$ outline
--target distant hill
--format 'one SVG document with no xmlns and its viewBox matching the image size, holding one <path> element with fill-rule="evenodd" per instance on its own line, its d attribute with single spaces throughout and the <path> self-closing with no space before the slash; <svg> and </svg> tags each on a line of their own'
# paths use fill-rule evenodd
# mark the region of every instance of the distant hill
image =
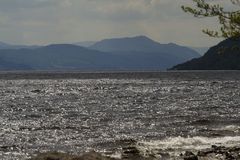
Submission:
<svg viewBox="0 0 240 160">
<path fill-rule="evenodd" d="M 179 63 L 180 62 L 181 63 L 186 61 L 201 56 L 197 52 L 189 48 L 177 45 L 172 43 L 166 44 L 161 44 L 152 40 L 149 38 L 145 36 L 139 36 L 135 37 L 120 38 L 110 39 L 106 39 L 96 43 L 88 48 L 92 49 L 110 53 L 117 55 L 126 57 L 130 62 L 131 60 L 133 64 L 138 64 L 139 67 L 141 65 L 144 69 L 144 66 L 150 66 L 154 68 L 166 69 Z"/>
<path fill-rule="evenodd" d="M 169 53 L 174 54 L 177 56 L 191 58 L 195 58 L 200 56 L 197 52 L 189 48 L 177 45 L 173 43 L 165 44 L 161 44 L 157 42 L 152 40 L 149 38 L 145 36 L 138 36 L 134 37 L 120 38 L 110 39 L 106 39 L 99 42 L 97 42 L 89 48 L 105 52 L 127 52 L 131 51 L 138 52 L 150 52 Z"/>
<path fill-rule="evenodd" d="M 202 57 L 188 61 L 188 62 L 174 66 L 172 69 L 175 70 L 240 70 L 240 38 L 238 39 L 228 39 L 223 41 L 217 45 L 209 49 L 206 54 Z"/>
<path fill-rule="evenodd" d="M 12 49 L 0 50 L 0 59 L 1 59 L 11 64 L 18 64 L 25 67 L 26 69 L 39 70 L 67 70 L 84 69 L 88 70 L 92 69 L 96 70 L 97 69 L 101 70 L 102 69 L 114 68 L 115 66 L 112 62 L 118 60 L 109 54 L 104 53 L 97 51 L 89 50 L 89 49 L 73 45 L 65 44 L 58 44 L 56 45 L 51 45 L 39 48 L 31 49 Z M 14 69 L 10 64 L 8 70 Z M 5 69 L 4 67 L 0 66 L 0 69 Z"/>
<path fill-rule="evenodd" d="M 139 36 L 137 37 L 128 38 L 110 39 L 101 41 L 96 43 L 88 48 L 69 44 L 55 44 L 42 47 L 35 47 L 0 49 L 0 70 L 114 70 L 112 71 L 121 70 L 165 70 L 175 65 L 200 56 L 198 53 L 191 49 L 173 44 L 160 44 L 144 36 Z"/>
<path fill-rule="evenodd" d="M 93 49 L 106 52 L 115 52 L 136 51 L 147 52 L 151 51 L 152 52 L 159 51 L 160 44 L 152 40 L 145 36 L 139 36 L 135 37 L 117 38 L 109 39 L 105 39 L 101 41 L 95 43 L 95 44 L 89 47 L 92 49 Z M 162 47 L 161 49 L 163 49 Z"/>
</svg>

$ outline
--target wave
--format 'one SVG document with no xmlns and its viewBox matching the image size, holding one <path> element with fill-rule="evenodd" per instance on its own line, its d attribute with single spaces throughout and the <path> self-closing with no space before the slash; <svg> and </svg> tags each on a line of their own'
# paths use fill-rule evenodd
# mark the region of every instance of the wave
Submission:
<svg viewBox="0 0 240 160">
<path fill-rule="evenodd" d="M 228 147 L 239 146 L 240 144 L 240 136 L 234 136 L 232 137 L 230 136 L 213 138 L 196 136 L 197 137 L 175 137 L 167 138 L 162 140 L 154 141 L 144 141 L 138 142 L 136 147 L 137 147 L 140 152 L 145 156 L 154 155 L 154 156 L 159 155 L 166 154 L 166 153 L 170 155 L 170 157 L 177 157 L 182 153 L 186 151 L 196 152 L 202 150 L 206 149 L 211 148 L 212 145 L 223 146 Z"/>
<path fill-rule="evenodd" d="M 240 126 L 234 125 L 229 125 L 221 127 L 217 128 L 212 129 L 214 130 L 219 131 L 229 131 L 233 132 L 238 133 L 240 132 Z"/>
</svg>

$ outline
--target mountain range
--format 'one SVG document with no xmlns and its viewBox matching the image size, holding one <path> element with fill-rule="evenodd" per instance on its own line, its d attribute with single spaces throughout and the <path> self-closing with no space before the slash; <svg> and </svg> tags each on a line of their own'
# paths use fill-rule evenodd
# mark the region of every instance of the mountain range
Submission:
<svg viewBox="0 0 240 160">
<path fill-rule="evenodd" d="M 196 58 L 186 62 L 182 64 L 177 65 L 172 68 L 172 70 L 240 70 L 240 38 L 232 38 L 224 40 L 217 45 L 209 49 L 205 55 L 199 58 Z"/>
<path fill-rule="evenodd" d="M 198 53 L 192 49 L 171 43 L 167 44 L 161 44 L 152 40 L 145 36 L 138 36 L 136 37 L 106 39 L 95 43 L 89 42 L 86 47 L 79 46 L 81 44 L 54 44 L 46 46 L 35 46 L 13 45 L 9 45 L 4 43 L 0 43 L 0 70 L 115 70 L 165 70 L 173 66 L 191 59 L 201 57 Z"/>
<path fill-rule="evenodd" d="M 209 47 L 199 47 L 185 46 L 188 48 L 192 49 L 201 55 L 201 56 L 205 54 L 209 49 Z M 95 44 L 96 43 L 98 42 L 96 41 L 84 41 L 80 42 L 77 42 L 72 44 L 84 47 L 89 47 Z"/>
</svg>

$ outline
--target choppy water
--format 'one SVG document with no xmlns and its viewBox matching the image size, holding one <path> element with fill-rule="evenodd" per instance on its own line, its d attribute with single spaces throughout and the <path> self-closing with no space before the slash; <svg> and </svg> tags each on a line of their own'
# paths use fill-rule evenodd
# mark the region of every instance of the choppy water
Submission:
<svg viewBox="0 0 240 160">
<path fill-rule="evenodd" d="M 2 78 L 0 81 L 0 157 L 5 160 L 16 159 L 24 159 L 40 151 L 61 151 L 77 153 L 93 149 L 104 152 L 118 153 L 124 140 L 134 139 L 138 141 L 138 147 L 143 153 L 150 152 L 154 154 L 165 153 L 171 153 L 172 156 L 177 155 L 181 152 L 187 150 L 194 150 L 207 148 L 214 144 L 221 145 L 240 145 L 240 72 L 228 72 L 194 73 L 183 73 L 187 77 L 181 77 L 181 73 L 164 73 L 164 77 L 159 76 L 146 76 L 150 73 L 142 73 L 145 77 L 139 76 L 135 78 L 129 73 L 130 80 L 127 75 L 114 78 L 114 76 L 95 77 L 89 76 L 92 79 L 75 77 L 50 77 L 38 79 L 36 75 L 34 79 L 30 78 Z M 5 72 L 4 77 L 8 77 Z M 200 74 L 201 78 L 197 78 Z"/>
</svg>

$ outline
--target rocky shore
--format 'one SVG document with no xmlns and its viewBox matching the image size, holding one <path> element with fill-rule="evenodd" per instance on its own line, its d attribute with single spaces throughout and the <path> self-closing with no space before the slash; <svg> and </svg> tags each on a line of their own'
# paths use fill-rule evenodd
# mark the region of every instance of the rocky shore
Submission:
<svg viewBox="0 0 240 160">
<path fill-rule="evenodd" d="M 129 145 L 129 146 L 122 147 L 121 158 L 114 158 L 106 154 L 96 153 L 98 152 L 92 151 L 78 156 L 65 153 L 53 152 L 42 153 L 37 155 L 37 156 L 30 159 L 31 160 L 173 160 L 171 159 L 178 160 L 239 160 L 240 158 L 240 147 L 236 146 L 234 147 L 230 147 L 218 146 L 214 145 L 210 148 L 202 150 L 196 151 L 190 152 L 192 151 L 186 151 L 182 153 L 177 157 L 173 157 L 169 154 L 160 152 L 154 155 L 150 151 L 144 154 L 137 147 L 133 145 Z"/>
<path fill-rule="evenodd" d="M 239 160 L 240 158 L 240 147 L 231 147 L 217 146 L 213 145 L 211 148 L 200 151 L 196 154 L 193 153 L 188 151 L 183 154 L 179 155 L 185 160 Z"/>
</svg>

